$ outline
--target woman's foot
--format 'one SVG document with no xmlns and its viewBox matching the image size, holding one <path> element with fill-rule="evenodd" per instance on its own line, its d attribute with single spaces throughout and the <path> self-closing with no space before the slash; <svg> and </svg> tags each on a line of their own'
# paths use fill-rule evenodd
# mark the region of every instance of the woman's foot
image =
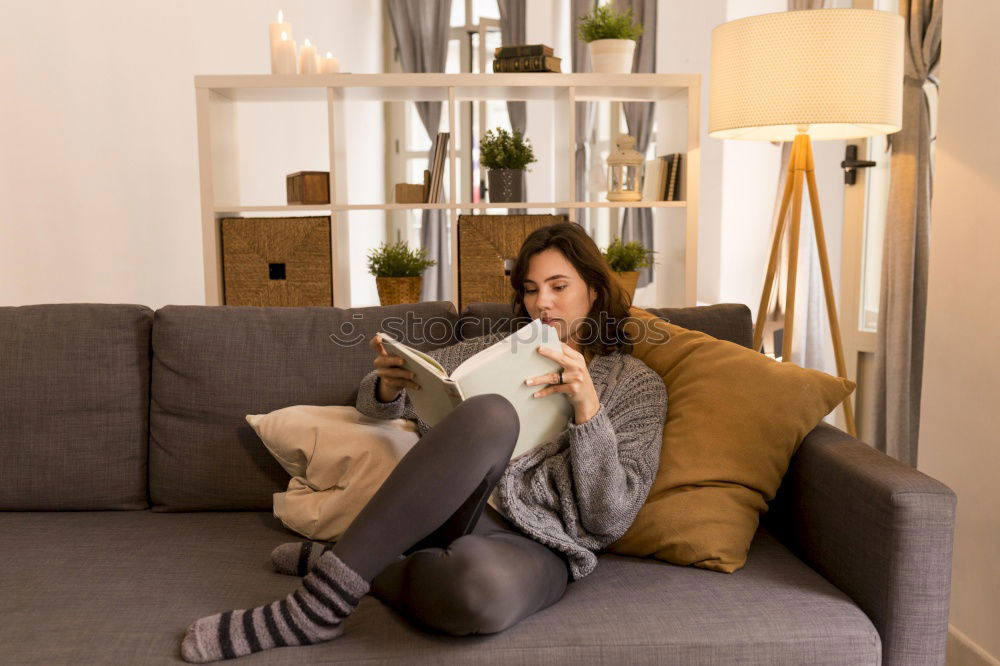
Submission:
<svg viewBox="0 0 1000 666">
<path fill-rule="evenodd" d="M 305 576 L 315 565 L 323 553 L 332 549 L 333 544 L 324 542 L 306 541 L 292 542 L 279 545 L 271 553 L 271 560 L 274 571 L 278 573 L 289 575 Z"/>
<path fill-rule="evenodd" d="M 310 572 L 305 576 L 300 587 L 283 599 L 253 609 L 229 611 L 199 619 L 188 627 L 181 648 L 182 657 L 188 662 L 201 663 L 234 658 L 276 647 L 306 645 L 327 641 L 343 632 L 342 622 L 351 614 L 359 601 L 369 591 L 370 585 L 331 551 L 321 555 Z"/>
</svg>

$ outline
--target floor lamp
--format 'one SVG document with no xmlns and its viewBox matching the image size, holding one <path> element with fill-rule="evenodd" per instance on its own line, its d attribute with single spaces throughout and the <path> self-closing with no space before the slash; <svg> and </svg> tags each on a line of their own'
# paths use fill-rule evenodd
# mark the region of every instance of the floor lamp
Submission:
<svg viewBox="0 0 1000 666">
<path fill-rule="evenodd" d="M 803 188 L 807 187 L 838 374 L 847 377 L 814 170 L 811 140 L 847 139 L 894 133 L 902 127 L 903 21 L 899 15 L 875 10 L 849 9 L 820 9 L 776 13 L 749 17 L 718 26 L 712 33 L 709 133 L 714 138 L 767 141 L 794 141 L 754 332 L 754 349 L 760 349 L 783 236 L 787 228 L 790 238 L 789 269 L 781 361 L 790 361 L 792 347 L 796 277 Z M 851 435 L 857 435 L 850 396 L 843 403 L 847 428 Z"/>
</svg>

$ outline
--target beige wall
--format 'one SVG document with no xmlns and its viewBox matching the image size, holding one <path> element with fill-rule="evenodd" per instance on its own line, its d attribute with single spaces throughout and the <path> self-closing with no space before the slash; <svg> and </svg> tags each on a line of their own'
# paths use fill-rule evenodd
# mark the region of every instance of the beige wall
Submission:
<svg viewBox="0 0 1000 666">
<path fill-rule="evenodd" d="M 997 122 L 1000 97 L 995 31 L 1000 22 L 1000 3 L 951 2 L 946 5 L 943 25 L 939 127 L 932 221 L 927 327 L 918 468 L 952 487 L 958 495 L 950 624 L 953 630 L 949 663 L 989 663 L 981 651 L 979 660 L 969 658 L 977 646 L 995 659 L 1000 656 L 1000 432 L 997 401 L 1000 397 L 1000 217 L 1000 126 Z"/>
<path fill-rule="evenodd" d="M 152 306 L 205 303 L 194 78 L 198 74 L 262 74 L 270 72 L 268 25 L 282 7 L 300 45 L 306 36 L 323 49 L 337 53 L 346 71 L 382 71 L 380 3 L 349 0 L 211 0 L 138 0 L 106 0 L 98 3 L 73 0 L 0 1 L 0 283 L 0 305 L 64 302 L 129 302 Z M 323 104 L 318 118 L 312 110 L 263 104 L 240 113 L 237 120 L 242 142 L 241 177 L 247 200 L 282 203 L 285 174 L 300 169 L 327 169 L 328 155 Z M 354 122 L 359 168 L 363 173 L 382 173 L 381 135 L 381 115 Z M 360 254 L 383 236 L 381 225 L 352 221 L 351 253 Z M 374 283 L 360 261 L 352 285 L 358 299 L 374 298 Z M 358 186 L 378 189 L 360 194 L 373 201 L 383 197 L 381 179 L 365 179 Z"/>
</svg>

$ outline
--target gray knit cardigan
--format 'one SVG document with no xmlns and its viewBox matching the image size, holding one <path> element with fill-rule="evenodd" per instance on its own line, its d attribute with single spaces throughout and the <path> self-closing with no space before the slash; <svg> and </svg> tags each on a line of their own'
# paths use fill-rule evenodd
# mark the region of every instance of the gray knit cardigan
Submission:
<svg viewBox="0 0 1000 666">
<path fill-rule="evenodd" d="M 588 366 L 601 405 L 597 413 L 581 426 L 573 423 L 555 439 L 541 445 L 511 461 L 500 480 L 497 489 L 502 508 L 519 529 L 537 541 L 567 555 L 574 581 L 591 573 L 598 563 L 594 552 L 614 542 L 626 532 L 645 501 L 658 468 L 662 432 L 666 416 L 667 397 L 663 379 L 640 360 L 621 351 L 606 355 L 593 357 Z M 383 403 L 376 398 L 377 376 L 374 370 L 363 379 L 359 387 L 356 409 L 369 416 L 386 419 L 405 418 L 415 420 L 421 437 L 430 427 L 418 418 L 404 389 L 393 402 Z M 471 339 L 429 352 L 450 373 L 469 357 L 506 336 L 495 334 Z"/>
</svg>

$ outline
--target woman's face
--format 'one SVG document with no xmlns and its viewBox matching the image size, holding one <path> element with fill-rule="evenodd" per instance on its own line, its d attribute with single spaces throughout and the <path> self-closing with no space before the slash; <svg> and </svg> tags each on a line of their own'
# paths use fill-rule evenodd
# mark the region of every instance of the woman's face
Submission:
<svg viewBox="0 0 1000 666">
<path fill-rule="evenodd" d="M 532 319 L 540 318 L 545 323 L 555 327 L 561 341 L 580 351 L 580 347 L 575 342 L 573 335 L 587 316 L 596 297 L 596 291 L 589 287 L 560 249 L 548 248 L 530 258 L 524 282 L 523 300 L 525 308 Z"/>
</svg>

